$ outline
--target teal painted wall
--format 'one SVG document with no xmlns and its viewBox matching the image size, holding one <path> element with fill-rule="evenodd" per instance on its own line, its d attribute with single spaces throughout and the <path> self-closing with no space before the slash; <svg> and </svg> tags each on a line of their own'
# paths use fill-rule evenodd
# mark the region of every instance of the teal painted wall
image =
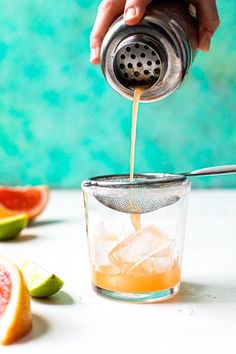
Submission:
<svg viewBox="0 0 236 354">
<path fill-rule="evenodd" d="M 1 184 L 31 184 L 46 183 L 56 187 L 78 187 L 82 179 L 92 175 L 127 172 L 129 167 L 129 147 L 131 103 L 114 92 L 105 81 L 99 67 L 89 66 L 89 36 L 95 14 L 98 1 L 80 0 L 16 0 L 1 2 L 0 26 L 0 148 Z M 164 101 L 141 105 L 138 125 L 136 171 L 164 171 L 173 172 L 189 170 L 206 166 L 230 163 L 236 163 L 236 0 L 222 0 L 218 2 L 221 21 L 221 26 L 216 34 L 209 54 L 199 53 L 188 78 L 180 90 Z M 200 178 L 194 180 L 194 187 L 236 187 L 236 176 Z"/>
</svg>

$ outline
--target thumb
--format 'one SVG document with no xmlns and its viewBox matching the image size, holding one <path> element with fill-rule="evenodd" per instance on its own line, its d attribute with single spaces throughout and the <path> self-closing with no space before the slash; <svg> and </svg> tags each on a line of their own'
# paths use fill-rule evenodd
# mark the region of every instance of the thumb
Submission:
<svg viewBox="0 0 236 354">
<path fill-rule="evenodd" d="M 126 3 L 124 13 L 124 20 L 127 25 L 132 25 L 136 24 L 141 21 L 142 18 L 145 12 L 146 8 L 151 2 L 153 0 L 127 0 Z"/>
</svg>

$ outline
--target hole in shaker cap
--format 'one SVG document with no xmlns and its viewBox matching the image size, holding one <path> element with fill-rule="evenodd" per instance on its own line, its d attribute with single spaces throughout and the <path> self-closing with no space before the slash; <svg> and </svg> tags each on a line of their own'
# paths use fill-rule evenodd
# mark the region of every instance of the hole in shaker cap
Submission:
<svg viewBox="0 0 236 354">
<path fill-rule="evenodd" d="M 123 59 L 125 59 L 125 55 L 123 54 L 121 54 L 120 58 Z"/>
<path fill-rule="evenodd" d="M 142 63 L 140 62 L 138 62 L 137 65 L 138 67 L 142 67 Z"/>
<path fill-rule="evenodd" d="M 137 71 L 135 71 L 134 74 L 135 77 L 138 77 L 139 76 L 139 72 Z"/>
<path fill-rule="evenodd" d="M 147 65 L 150 66 L 152 65 L 152 62 L 151 61 L 147 61 Z"/>
<path fill-rule="evenodd" d="M 125 67 L 125 65 L 124 64 L 120 64 L 119 68 L 120 66 L 120 69 L 124 69 Z"/>
<path fill-rule="evenodd" d="M 149 71 L 148 70 L 144 70 L 144 74 L 147 75 L 149 75 Z"/>
<path fill-rule="evenodd" d="M 155 81 L 155 77 L 154 76 L 150 76 L 148 80 L 152 83 L 156 82 Z"/>
<path fill-rule="evenodd" d="M 156 56 L 156 53 L 153 51 L 150 53 L 154 56 Z"/>
<path fill-rule="evenodd" d="M 128 63 L 127 67 L 128 65 L 128 68 L 133 68 L 133 67 L 132 63 Z"/>
<path fill-rule="evenodd" d="M 155 61 L 156 65 L 160 65 L 160 60 L 157 60 Z"/>
<path fill-rule="evenodd" d="M 144 45 L 144 49 L 147 50 L 150 48 L 146 45 Z"/>
<path fill-rule="evenodd" d="M 160 69 L 159 68 L 155 68 L 154 71 L 155 74 L 160 74 Z"/>
<path fill-rule="evenodd" d="M 135 45 L 135 48 L 139 48 L 140 46 L 137 42 Z"/>
<path fill-rule="evenodd" d="M 146 54 L 144 52 L 139 55 L 143 58 L 145 58 Z"/>
<path fill-rule="evenodd" d="M 131 58 L 134 59 L 136 58 L 135 54 L 131 54 Z"/>
<path fill-rule="evenodd" d="M 126 51 L 129 52 L 131 51 L 131 48 L 130 47 L 126 47 Z"/>
</svg>

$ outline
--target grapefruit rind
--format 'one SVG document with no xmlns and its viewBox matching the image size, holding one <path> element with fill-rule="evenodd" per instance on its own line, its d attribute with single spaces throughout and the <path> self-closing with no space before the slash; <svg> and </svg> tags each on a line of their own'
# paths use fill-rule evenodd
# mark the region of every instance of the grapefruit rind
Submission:
<svg viewBox="0 0 236 354">
<path fill-rule="evenodd" d="M 11 280 L 12 284 L 11 296 L 5 311 L 0 318 L 0 343 L 3 345 L 7 345 L 12 343 L 24 336 L 31 330 L 32 326 L 32 316 L 30 306 L 30 298 L 27 287 L 24 280 L 23 276 L 17 267 L 10 261 L 4 257 L 0 256 L 0 263 L 7 271 L 10 275 Z"/>
<path fill-rule="evenodd" d="M 64 283 L 59 277 L 54 274 L 47 271 L 34 262 L 28 260 L 24 260 L 19 266 L 22 272 L 26 282 L 29 292 L 32 297 L 38 297 L 42 298 L 51 296 L 58 292 L 62 287 Z"/>
</svg>

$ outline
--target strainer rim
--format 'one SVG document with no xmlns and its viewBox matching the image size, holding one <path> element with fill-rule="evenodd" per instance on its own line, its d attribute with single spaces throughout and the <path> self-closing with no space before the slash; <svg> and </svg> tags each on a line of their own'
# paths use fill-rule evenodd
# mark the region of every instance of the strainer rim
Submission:
<svg viewBox="0 0 236 354">
<path fill-rule="evenodd" d="M 162 186 L 165 185 L 170 185 L 183 182 L 187 180 L 187 177 L 181 174 L 161 173 L 140 173 L 134 174 L 134 178 L 143 177 L 151 178 L 144 181 L 135 181 L 131 182 L 127 181 L 105 181 L 101 179 L 118 178 L 129 178 L 129 174 L 115 174 L 95 176 L 81 182 L 82 188 L 97 187 L 111 188 L 126 187 L 130 188 L 134 187 L 138 187 L 150 185 Z M 164 177 L 173 176 L 173 180 L 154 180 L 158 176 Z"/>
</svg>

